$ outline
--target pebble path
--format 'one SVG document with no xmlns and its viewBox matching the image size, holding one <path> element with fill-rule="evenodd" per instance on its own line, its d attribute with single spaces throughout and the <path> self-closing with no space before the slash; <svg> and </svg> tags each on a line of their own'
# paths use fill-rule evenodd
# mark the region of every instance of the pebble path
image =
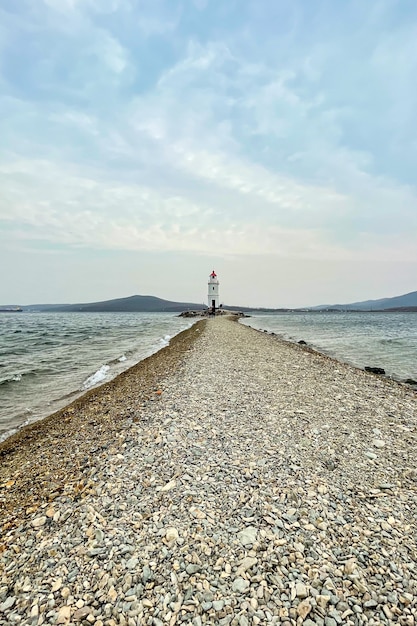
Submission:
<svg viewBox="0 0 417 626">
<path fill-rule="evenodd" d="M 417 624 L 417 395 L 406 387 L 360 371 L 313 352 L 223 318 L 209 320 L 183 358 L 180 368 L 164 379 L 156 400 L 148 403 L 138 422 L 125 416 L 118 443 L 98 453 L 94 465 L 87 468 L 89 485 L 77 498 L 63 495 L 43 505 L 16 528 L 7 531 L 0 557 L 0 625 L 81 624 L 85 626 L 173 626 L 177 624 L 249 626 L 271 624 L 315 626 Z"/>
</svg>

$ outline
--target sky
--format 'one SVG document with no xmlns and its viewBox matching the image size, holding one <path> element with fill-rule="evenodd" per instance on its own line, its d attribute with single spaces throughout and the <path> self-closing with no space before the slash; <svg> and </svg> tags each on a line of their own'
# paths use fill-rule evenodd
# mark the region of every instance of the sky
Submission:
<svg viewBox="0 0 417 626">
<path fill-rule="evenodd" d="M 393 296 L 417 290 L 417 3 L 413 0 L 65 0 L 0 0 L 0 304 L 88 302 L 140 294 L 180 301 L 206 302 L 208 276 L 214 268 L 220 279 L 220 300 L 227 305 L 292 307 L 349 302 Z"/>
</svg>

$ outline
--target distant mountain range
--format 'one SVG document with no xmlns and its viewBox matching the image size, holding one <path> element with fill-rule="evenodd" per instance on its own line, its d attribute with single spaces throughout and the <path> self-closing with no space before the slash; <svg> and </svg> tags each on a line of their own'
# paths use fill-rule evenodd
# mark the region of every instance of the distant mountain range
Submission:
<svg viewBox="0 0 417 626">
<path fill-rule="evenodd" d="M 91 303 L 67 304 L 45 304 L 22 306 L 23 311 L 64 312 L 181 312 L 187 310 L 201 310 L 207 308 L 204 304 L 175 302 L 169 301 L 152 296 L 147 296 L 135 295 L 129 297 Z"/>
<path fill-rule="evenodd" d="M 323 305 L 309 308 L 309 310 L 349 310 L 364 311 L 401 310 L 417 310 L 417 291 L 403 295 L 389 298 L 363 301 L 347 304 Z"/>
<path fill-rule="evenodd" d="M 190 310 L 203 310 L 207 308 L 205 304 L 184 302 L 174 302 L 151 296 L 134 295 L 129 297 L 91 303 L 67 304 L 42 304 L 22 306 L 10 305 L 0 307 L 0 310 L 18 308 L 23 311 L 30 312 L 140 312 L 180 312 Z M 322 305 L 300 309 L 289 309 L 255 308 L 224 305 L 224 309 L 247 312 L 254 311 L 265 312 L 307 311 L 337 310 L 342 311 L 379 311 L 402 310 L 417 311 L 417 291 L 400 296 L 345 304 Z"/>
</svg>

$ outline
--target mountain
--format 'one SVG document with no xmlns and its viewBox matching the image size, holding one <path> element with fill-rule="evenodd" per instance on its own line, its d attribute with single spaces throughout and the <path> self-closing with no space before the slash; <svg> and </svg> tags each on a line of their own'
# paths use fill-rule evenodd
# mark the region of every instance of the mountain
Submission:
<svg viewBox="0 0 417 626">
<path fill-rule="evenodd" d="M 146 296 L 137 295 L 128 297 L 92 303 L 62 304 L 45 304 L 19 305 L 19 309 L 25 312 L 174 312 L 207 310 L 207 305 L 200 303 L 178 302 L 169 301 L 153 296 Z M 248 312 L 252 311 L 267 312 L 288 311 L 288 309 L 269 309 L 261 308 L 232 306 L 224 305 L 225 310 Z M 0 310 L 7 308 L 16 308 L 17 305 L 8 305 L 8 307 L 0 306 Z"/>
<path fill-rule="evenodd" d="M 207 306 L 201 303 L 174 302 L 151 296 L 134 295 L 129 297 L 91 303 L 67 304 L 43 304 L 20 306 L 23 311 L 42 312 L 174 312 L 180 312 L 190 310 L 206 310 Z M 223 309 L 246 312 L 276 312 L 301 311 L 342 310 L 371 311 L 394 310 L 404 310 L 417 311 L 417 291 L 404 295 L 376 300 L 370 300 L 345 304 L 322 305 L 300 309 L 280 309 L 230 306 L 225 304 Z"/>
<path fill-rule="evenodd" d="M 175 302 L 169 301 L 152 296 L 148 296 L 134 295 L 134 296 L 93 303 L 67 304 L 46 304 L 22 306 L 23 311 L 61 312 L 179 312 L 191 309 L 196 310 L 206 309 L 206 305 L 200 304 Z"/>
<path fill-rule="evenodd" d="M 417 291 L 395 297 L 364 301 L 347 304 L 323 305 L 309 308 L 312 310 L 321 310 L 325 309 L 340 310 L 350 310 L 375 311 L 405 309 L 417 310 Z"/>
</svg>

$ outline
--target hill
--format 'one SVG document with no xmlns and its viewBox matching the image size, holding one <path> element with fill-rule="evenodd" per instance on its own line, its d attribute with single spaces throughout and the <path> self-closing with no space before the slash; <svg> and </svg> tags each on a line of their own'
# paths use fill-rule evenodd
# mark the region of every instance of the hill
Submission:
<svg viewBox="0 0 417 626">
<path fill-rule="evenodd" d="M 345 304 L 323 305 L 311 308 L 310 310 L 321 310 L 325 309 L 340 310 L 376 311 L 405 309 L 412 310 L 417 310 L 417 291 L 399 296 L 374 300 L 370 300 Z"/>
<path fill-rule="evenodd" d="M 161 312 L 178 313 L 189 310 L 195 311 L 208 309 L 206 305 L 201 303 L 177 302 L 165 300 L 154 296 L 133 295 L 134 296 L 90 303 L 66 304 L 42 304 L 19 306 L 21 310 L 28 312 Z M 370 300 L 345 304 L 322 305 L 300 309 L 240 307 L 232 305 L 224 305 L 225 309 L 234 311 L 268 313 L 273 313 L 293 311 L 351 311 L 417 311 L 417 291 L 404 295 L 376 300 Z"/>
<path fill-rule="evenodd" d="M 24 311 L 63 312 L 179 312 L 190 309 L 201 310 L 207 307 L 202 304 L 175 302 L 169 301 L 152 296 L 147 296 L 135 295 L 129 297 L 91 303 L 67 304 L 49 304 L 31 305 L 22 307 Z"/>
</svg>

